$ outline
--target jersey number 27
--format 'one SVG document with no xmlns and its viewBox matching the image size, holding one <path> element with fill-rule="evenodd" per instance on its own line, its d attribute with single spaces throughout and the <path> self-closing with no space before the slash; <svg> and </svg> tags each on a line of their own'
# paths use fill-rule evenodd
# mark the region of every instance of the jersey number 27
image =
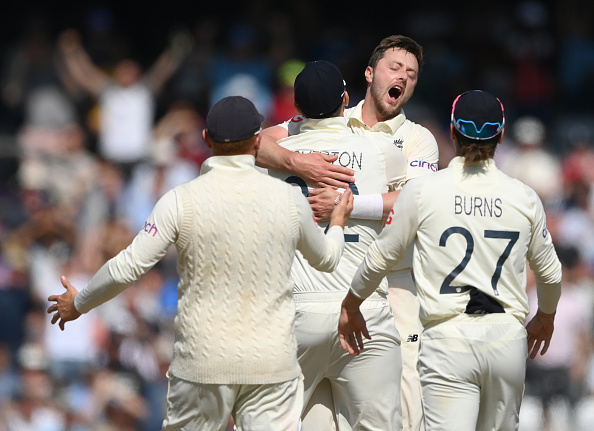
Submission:
<svg viewBox="0 0 594 431">
<path fill-rule="evenodd" d="M 465 269 L 471 258 L 474 248 L 474 239 L 471 233 L 463 227 L 455 226 L 447 229 L 442 233 L 439 243 L 439 247 L 445 247 L 448 238 L 454 234 L 461 234 L 465 239 L 467 244 L 465 255 L 462 260 L 448 275 L 441 284 L 440 294 L 447 294 L 464 292 L 474 287 L 472 286 L 452 286 L 451 284 L 456 277 Z M 519 232 L 515 231 L 484 230 L 484 238 L 493 239 L 506 239 L 509 241 L 503 252 L 498 258 L 494 272 L 491 278 L 491 286 L 496 296 L 499 296 L 497 285 L 500 278 L 503 266 L 510 254 L 519 237 Z"/>
</svg>

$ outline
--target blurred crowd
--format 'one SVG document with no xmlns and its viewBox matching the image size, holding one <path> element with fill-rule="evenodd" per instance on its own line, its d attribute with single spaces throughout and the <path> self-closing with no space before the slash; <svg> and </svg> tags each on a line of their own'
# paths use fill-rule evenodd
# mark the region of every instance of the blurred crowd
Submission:
<svg viewBox="0 0 594 431">
<path fill-rule="evenodd" d="M 213 103 L 228 94 L 248 96 L 266 117 L 265 126 L 277 124 L 294 116 L 292 83 L 306 61 L 321 59 L 333 61 L 343 70 L 353 106 L 365 95 L 364 70 L 373 47 L 385 36 L 399 33 L 413 37 L 424 46 L 426 62 L 415 94 L 407 106 L 406 116 L 432 130 L 440 146 L 440 167 L 445 167 L 454 155 L 448 130 L 451 104 L 458 93 L 475 88 L 486 89 L 501 98 L 506 110 L 506 134 L 495 158 L 499 168 L 536 189 L 545 204 L 550 229 L 564 267 L 563 293 L 557 313 L 556 328 L 548 354 L 529 363 L 520 430 L 587 430 L 594 419 L 594 125 L 594 3 L 582 0 L 562 2 L 502 1 L 497 8 L 466 9 L 429 1 L 427 7 L 405 9 L 406 17 L 356 23 L 325 21 L 314 1 L 303 1 L 279 11 L 266 2 L 252 2 L 263 9 L 225 19 L 219 14 L 183 19 L 159 36 L 152 34 L 151 49 L 138 50 L 140 41 L 118 27 L 118 16 L 106 8 L 90 8 L 82 21 L 58 28 L 44 13 L 22 16 L 21 32 L 0 53 L 0 431 L 62 431 L 160 430 L 164 412 L 177 292 L 175 249 L 125 293 L 67 326 L 63 333 L 49 321 L 47 296 L 63 292 L 59 276 L 65 274 L 76 288 L 82 288 L 101 265 L 128 245 L 142 228 L 154 204 L 167 190 L 196 176 L 209 152 L 201 137 L 206 112 Z M 534 302 L 534 279 L 528 278 L 529 291 Z"/>
</svg>

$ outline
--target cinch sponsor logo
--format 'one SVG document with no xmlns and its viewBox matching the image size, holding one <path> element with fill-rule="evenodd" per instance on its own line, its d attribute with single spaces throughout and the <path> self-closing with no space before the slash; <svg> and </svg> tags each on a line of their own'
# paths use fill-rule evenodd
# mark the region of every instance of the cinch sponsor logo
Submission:
<svg viewBox="0 0 594 431">
<path fill-rule="evenodd" d="M 438 170 L 437 164 L 433 164 L 422 159 L 418 159 L 420 160 L 413 160 L 410 164 L 411 167 L 419 167 L 428 169 L 434 172 Z"/>
<path fill-rule="evenodd" d="M 152 234 L 153 238 L 158 233 L 158 229 L 157 229 L 156 225 L 145 222 L 143 230 L 149 234 Z"/>
<path fill-rule="evenodd" d="M 291 119 L 292 122 L 297 123 L 303 121 L 305 117 L 299 114 L 295 116 Z"/>
</svg>

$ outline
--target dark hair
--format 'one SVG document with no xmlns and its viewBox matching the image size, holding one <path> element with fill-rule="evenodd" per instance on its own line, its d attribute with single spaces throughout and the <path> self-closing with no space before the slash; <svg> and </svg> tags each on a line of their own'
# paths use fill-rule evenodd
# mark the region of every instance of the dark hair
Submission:
<svg viewBox="0 0 594 431">
<path fill-rule="evenodd" d="M 329 114 L 326 118 L 330 118 L 342 116 L 342 111 L 344 107 L 344 95 L 343 97 L 343 101 L 333 113 Z"/>
<path fill-rule="evenodd" d="M 368 62 L 368 66 L 375 68 L 380 59 L 384 57 L 384 53 L 391 48 L 401 49 L 406 51 L 415 56 L 417 60 L 420 74 L 423 64 L 423 50 L 422 46 L 412 39 L 406 36 L 400 35 L 394 35 L 384 38 L 374 50 Z"/>
<path fill-rule="evenodd" d="M 464 164 L 465 169 L 469 164 L 486 160 L 493 158 L 496 150 L 501 133 L 487 140 L 474 140 L 461 134 L 458 130 L 454 129 L 455 140 L 458 145 L 460 154 L 465 159 Z"/>
</svg>

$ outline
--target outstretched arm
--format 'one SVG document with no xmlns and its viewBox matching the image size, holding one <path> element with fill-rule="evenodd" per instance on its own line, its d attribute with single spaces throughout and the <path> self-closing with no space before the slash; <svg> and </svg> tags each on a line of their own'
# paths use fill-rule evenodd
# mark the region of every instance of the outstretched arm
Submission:
<svg viewBox="0 0 594 431">
<path fill-rule="evenodd" d="M 290 151 L 277 144 L 278 140 L 288 136 L 287 130 L 281 126 L 272 126 L 262 131 L 262 137 L 257 159 L 258 166 L 269 169 L 292 173 L 304 180 L 309 184 L 319 187 L 330 186 L 346 188 L 349 182 L 354 182 L 354 171 L 348 168 L 332 164 L 339 156 L 319 153 L 302 154 Z"/>
<path fill-rule="evenodd" d="M 170 39 L 169 46 L 166 48 L 146 74 L 146 81 L 151 87 L 154 92 L 159 92 L 164 85 L 175 72 L 178 68 L 182 61 L 190 51 L 192 44 L 190 36 L 184 30 L 173 33 Z"/>
<path fill-rule="evenodd" d="M 171 190 L 158 201 L 145 226 L 137 235 L 129 246 L 103 265 L 91 279 L 86 287 L 79 292 L 62 276 L 61 281 L 67 291 L 61 295 L 50 295 L 48 301 L 56 303 L 48 308 L 48 313 L 55 313 L 52 319 L 52 323 L 60 322 L 60 327 L 63 331 L 66 322 L 77 319 L 81 313 L 86 313 L 92 309 L 110 300 L 119 294 L 152 268 L 165 254 L 179 234 L 179 225 L 178 210 L 180 203 L 176 190 Z"/>
<path fill-rule="evenodd" d="M 65 30 L 58 38 L 58 49 L 61 54 L 68 73 L 75 83 L 96 97 L 97 97 L 109 82 L 109 77 L 94 64 L 86 51 L 85 51 L 80 38 L 80 34 L 74 30 Z"/>
</svg>

